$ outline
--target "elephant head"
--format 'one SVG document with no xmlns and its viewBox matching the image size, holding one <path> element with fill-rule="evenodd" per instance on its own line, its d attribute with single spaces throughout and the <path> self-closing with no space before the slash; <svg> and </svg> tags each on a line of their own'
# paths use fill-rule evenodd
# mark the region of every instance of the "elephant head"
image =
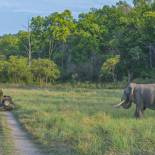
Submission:
<svg viewBox="0 0 155 155">
<path fill-rule="evenodd" d="M 121 106 L 126 109 L 130 108 L 132 104 L 134 96 L 134 90 L 136 86 L 136 84 L 134 83 L 130 83 L 124 90 L 121 100 L 121 103 L 118 104 L 114 106 L 116 108 L 121 107 Z"/>
</svg>

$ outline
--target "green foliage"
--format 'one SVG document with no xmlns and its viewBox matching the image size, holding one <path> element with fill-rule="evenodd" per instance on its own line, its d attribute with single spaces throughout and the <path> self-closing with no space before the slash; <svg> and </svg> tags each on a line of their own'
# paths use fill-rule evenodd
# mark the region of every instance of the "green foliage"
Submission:
<svg viewBox="0 0 155 155">
<path fill-rule="evenodd" d="M 108 59 L 103 63 L 102 70 L 106 70 L 108 72 L 114 72 L 117 64 L 120 62 L 120 56 L 115 56 L 113 57 Z"/>
<path fill-rule="evenodd" d="M 40 54 L 44 56 L 48 56 L 50 58 L 48 59 L 54 58 L 54 55 L 61 55 L 61 52 L 59 51 L 65 50 L 61 48 L 63 48 L 65 43 L 66 43 L 68 38 L 74 30 L 75 28 L 75 23 L 73 22 L 73 18 L 71 12 L 68 10 L 63 11 L 65 12 L 60 13 L 56 12 L 46 17 L 42 17 L 38 16 L 39 17 L 33 17 L 31 21 L 32 36 L 33 44 L 33 48 L 36 52 L 36 53 Z M 59 45 L 61 44 L 59 43 L 63 44 L 63 47 Z M 64 56 L 60 56 L 60 60 L 62 57 Z"/>
<path fill-rule="evenodd" d="M 27 56 L 28 54 L 28 32 L 24 31 L 19 31 L 17 35 L 19 42 L 18 47 L 19 45 L 19 51 L 18 55 Z"/>
<path fill-rule="evenodd" d="M 0 60 L 0 80 L 3 82 L 7 82 L 9 80 L 8 77 L 8 71 L 9 63 L 8 62 L 4 60 Z"/>
<path fill-rule="evenodd" d="M 73 22 L 73 18 L 70 11 L 68 10 L 63 11 L 65 12 L 59 13 L 54 13 L 48 17 L 47 22 L 51 23 L 48 26 L 48 31 L 51 38 L 52 36 L 54 40 L 59 41 L 66 42 L 66 41 L 68 37 L 71 33 L 71 32 L 74 28 L 75 27 Z"/>
<path fill-rule="evenodd" d="M 35 58 L 32 62 L 32 66 L 31 69 L 33 76 L 34 80 L 40 83 L 40 84 L 43 83 L 53 82 L 57 79 L 59 78 L 60 74 L 59 70 L 57 66 L 54 62 L 47 59 L 38 59 L 38 60 L 36 59 L 35 61 Z"/>
<path fill-rule="evenodd" d="M 32 51 L 32 59 L 39 59 L 37 58 L 53 60 L 61 70 L 61 80 L 68 81 L 72 79 L 72 75 L 78 75 L 76 79 L 78 81 L 91 81 L 95 82 L 100 80 L 101 73 L 102 71 L 102 79 L 109 81 L 114 80 L 112 81 L 127 79 L 129 81 L 132 79 L 139 78 L 145 72 L 149 72 L 146 70 L 151 70 L 155 68 L 154 57 L 155 59 L 155 52 L 154 54 L 155 45 L 153 40 L 155 40 L 155 1 L 147 0 L 133 0 L 134 6 L 129 5 L 126 1 L 121 1 L 112 6 L 104 6 L 99 9 L 91 9 L 89 12 L 80 14 L 78 19 L 74 19 L 71 12 L 69 10 L 65 10 L 61 13 L 55 12 L 45 17 L 40 16 L 34 17 L 30 22 L 30 36 Z M 28 32 L 24 31 L 20 31 L 14 35 L 5 35 L 0 37 L 0 51 L 7 59 L 10 55 L 23 56 L 28 56 Z M 116 70 L 111 66 L 103 70 L 103 62 L 112 55 L 120 55 L 120 60 Z"/>
<path fill-rule="evenodd" d="M 60 72 L 57 66 L 53 61 L 46 59 L 33 59 L 31 69 L 28 65 L 28 59 L 24 57 L 10 56 L 8 60 L 0 60 L 0 80 L 3 82 L 22 83 L 29 83 L 36 82 L 41 84 L 54 82 L 55 80 L 59 78 L 60 74 Z"/>
<path fill-rule="evenodd" d="M 108 75 L 112 75 L 114 83 L 116 79 L 115 78 L 115 72 L 116 66 L 120 61 L 120 57 L 121 56 L 117 55 L 115 56 L 114 56 L 106 60 L 103 64 L 101 70 L 101 77 Z"/>
<path fill-rule="evenodd" d="M 19 40 L 18 39 L 15 35 L 5 35 L 2 37 L 0 37 L 0 49 L 1 55 L 2 53 L 8 57 L 9 56 L 14 54 L 18 54 L 18 47 L 19 49 L 18 44 Z"/>
<path fill-rule="evenodd" d="M 30 82 L 32 77 L 31 74 L 30 68 L 28 66 L 28 62 L 27 58 L 22 57 L 18 58 L 17 56 L 11 56 L 8 61 L 8 76 L 10 81 L 12 82 L 19 83 L 26 82 L 26 83 Z"/>
</svg>

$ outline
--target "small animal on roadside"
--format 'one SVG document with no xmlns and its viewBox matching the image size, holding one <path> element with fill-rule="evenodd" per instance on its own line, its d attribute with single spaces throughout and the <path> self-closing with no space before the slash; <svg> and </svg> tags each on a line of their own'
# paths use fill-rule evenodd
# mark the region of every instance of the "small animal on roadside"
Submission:
<svg viewBox="0 0 155 155">
<path fill-rule="evenodd" d="M 14 109 L 15 107 L 15 106 L 14 102 L 13 102 L 11 97 L 9 96 L 3 96 L 1 103 L 4 109 L 5 110 L 9 110 L 9 111 Z"/>
<path fill-rule="evenodd" d="M 122 108 L 127 109 L 131 107 L 132 103 L 134 103 L 136 104 L 135 117 L 138 118 L 142 118 L 145 110 L 148 108 L 154 110 L 155 110 L 155 84 L 142 84 L 130 83 L 124 90 L 121 101 L 122 102 L 114 106 L 115 108 L 124 107 Z"/>
</svg>

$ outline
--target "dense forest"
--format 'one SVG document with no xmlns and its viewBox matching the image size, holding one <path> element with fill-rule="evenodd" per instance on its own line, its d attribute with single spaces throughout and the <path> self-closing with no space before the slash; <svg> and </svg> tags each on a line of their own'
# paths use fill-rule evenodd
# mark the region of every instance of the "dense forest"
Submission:
<svg viewBox="0 0 155 155">
<path fill-rule="evenodd" d="M 34 81 L 41 82 L 52 82 L 56 80 L 63 81 L 89 81 L 94 82 L 105 81 L 109 82 L 114 81 L 122 81 L 124 80 L 129 81 L 136 78 L 151 79 L 155 78 L 155 3 L 151 0 L 134 0 L 133 5 L 129 5 L 126 1 L 119 1 L 116 5 L 110 6 L 104 6 L 99 9 L 92 8 L 88 13 L 81 13 L 77 19 L 74 18 L 70 10 L 66 10 L 60 13 L 61 12 L 56 12 L 44 17 L 40 16 L 34 17 L 28 22 L 26 31 L 20 31 L 16 34 L 7 34 L 0 37 L 0 78 L 1 82 L 30 82 Z"/>
</svg>

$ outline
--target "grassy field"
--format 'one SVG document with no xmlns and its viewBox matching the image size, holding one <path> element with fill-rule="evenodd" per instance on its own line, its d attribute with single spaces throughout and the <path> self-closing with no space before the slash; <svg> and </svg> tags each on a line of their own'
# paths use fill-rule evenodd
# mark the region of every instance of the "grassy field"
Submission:
<svg viewBox="0 0 155 155">
<path fill-rule="evenodd" d="M 14 144 L 12 138 L 11 139 L 10 129 L 8 128 L 7 121 L 3 112 L 1 110 L 0 115 L 0 155 L 14 155 Z"/>
<path fill-rule="evenodd" d="M 18 108 L 14 112 L 15 115 L 27 131 L 33 135 L 35 139 L 51 152 L 55 152 L 55 154 L 68 155 L 122 155 L 126 155 L 130 154 L 135 155 L 139 155 L 154 154 L 155 150 L 155 111 L 146 110 L 145 118 L 141 120 L 134 119 L 133 116 L 135 106 L 134 104 L 130 110 L 118 109 L 113 109 L 112 106 L 120 101 L 122 90 L 94 89 L 62 89 L 57 90 L 35 89 L 13 89 L 4 89 L 4 93 L 12 96 Z"/>
</svg>

